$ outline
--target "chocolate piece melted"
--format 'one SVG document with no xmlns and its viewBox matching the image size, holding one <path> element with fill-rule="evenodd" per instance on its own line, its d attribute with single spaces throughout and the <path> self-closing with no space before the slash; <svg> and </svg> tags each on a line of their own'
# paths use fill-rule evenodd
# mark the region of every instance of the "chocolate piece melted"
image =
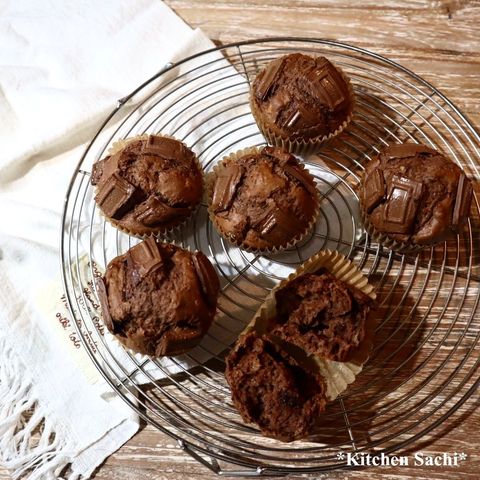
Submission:
<svg viewBox="0 0 480 480">
<path fill-rule="evenodd" d="M 118 225 L 132 232 L 144 235 L 167 230 L 183 222 L 200 202 L 202 194 L 202 176 L 195 161 L 195 155 L 179 141 L 161 136 L 151 135 L 128 143 L 119 151 L 95 163 L 92 170 L 91 183 L 97 186 L 96 202 L 105 215 L 115 220 Z"/>
<path fill-rule="evenodd" d="M 353 100 L 350 96 L 349 86 L 339 70 L 324 57 L 311 57 L 300 54 L 291 54 L 279 58 L 268 64 L 263 71 L 259 73 L 253 84 L 252 91 L 252 99 L 254 111 L 262 123 L 275 133 L 281 136 L 310 138 L 329 134 L 335 131 L 347 118 L 351 111 Z"/>
<path fill-rule="evenodd" d="M 127 257 L 127 263 L 128 261 L 133 275 L 143 278 L 158 269 L 162 267 L 163 263 L 162 257 L 159 249 L 158 244 L 154 238 L 148 238 L 148 239 L 129 249 Z"/>
<path fill-rule="evenodd" d="M 388 233 L 399 233 L 406 234 L 411 232 L 414 222 L 416 213 L 419 206 L 419 202 L 422 192 L 422 185 L 421 183 L 411 179 L 394 175 L 389 183 L 388 196 L 385 203 L 382 230 Z"/>
<path fill-rule="evenodd" d="M 104 279 L 101 277 L 97 277 L 95 281 L 96 283 L 97 291 L 101 307 L 102 314 L 103 320 L 109 331 L 117 334 L 118 330 L 116 332 L 116 324 L 113 323 L 110 313 L 110 309 Z"/>
<path fill-rule="evenodd" d="M 166 159 L 176 159 L 181 158 L 184 154 L 184 147 L 181 142 L 167 137 L 154 136 L 152 135 L 147 138 L 147 139 L 142 146 L 142 154 L 153 155 L 160 156 Z"/>
<path fill-rule="evenodd" d="M 264 74 L 259 82 L 258 82 L 255 94 L 256 97 L 261 100 L 265 100 L 269 95 L 282 69 L 285 62 L 283 57 L 271 62 L 266 69 Z"/>
<path fill-rule="evenodd" d="M 452 227 L 457 231 L 469 213 L 472 199 L 473 191 L 472 185 L 466 176 L 462 173 L 459 180 L 457 190 L 454 206 L 452 217 Z"/>
<path fill-rule="evenodd" d="M 95 199 L 101 210 L 108 216 L 112 218 L 116 218 L 121 217 L 128 208 L 129 203 L 135 193 L 135 186 L 131 184 L 116 173 L 109 176 L 107 180 L 101 184 Z"/>
<path fill-rule="evenodd" d="M 309 81 L 307 87 L 310 94 L 319 102 L 328 106 L 330 110 L 334 109 L 346 100 L 347 93 L 344 88 L 345 83 L 339 72 L 329 61 L 322 57 L 317 64 L 317 68 L 312 69 L 307 75 Z"/>
<path fill-rule="evenodd" d="M 167 223 L 172 220 L 173 220 L 179 216 L 187 216 L 190 212 L 189 208 L 179 207 L 172 207 L 155 196 L 150 196 L 147 200 L 136 208 L 134 214 L 137 221 L 147 226 L 152 226 L 161 223 Z"/>
<path fill-rule="evenodd" d="M 379 233 L 383 233 L 400 242 L 409 242 L 419 245 L 432 245 L 445 240 L 453 233 L 460 229 L 469 213 L 472 196 L 472 187 L 470 182 L 458 166 L 440 153 L 426 146 L 409 143 L 389 146 L 367 165 L 360 189 L 360 195 L 363 207 L 371 223 Z"/>
<path fill-rule="evenodd" d="M 196 252 L 192 258 L 193 263 L 202 288 L 202 290 L 208 303 L 213 307 L 216 303 L 217 297 L 220 286 L 218 277 L 213 268 L 210 262 L 202 252 Z"/>
<path fill-rule="evenodd" d="M 366 176 L 364 184 L 364 194 L 365 208 L 369 213 L 384 200 L 386 192 L 385 184 L 383 176 L 379 171 L 375 169 L 370 174 Z"/>
<path fill-rule="evenodd" d="M 218 279 L 214 270 L 207 258 L 199 253 L 192 253 L 170 244 L 160 243 L 151 237 L 128 250 L 125 254 L 115 258 L 108 264 L 104 279 L 98 280 L 98 288 L 104 321 L 109 330 L 117 339 L 128 347 L 141 353 L 154 356 L 176 355 L 187 351 L 198 343 L 210 326 L 215 314 L 219 287 Z"/>
<path fill-rule="evenodd" d="M 296 232 L 301 232 L 303 228 L 302 222 L 295 216 L 293 212 L 284 212 L 276 207 L 272 207 L 268 210 L 256 222 L 252 222 L 252 226 L 264 239 L 273 244 L 278 244 L 283 242 L 285 238 L 292 238 Z"/>
<path fill-rule="evenodd" d="M 229 208 L 233 199 L 237 188 L 242 178 L 244 171 L 243 167 L 235 164 L 231 164 L 224 167 L 217 177 L 212 201 L 212 205 L 214 212 L 226 210 Z"/>
</svg>

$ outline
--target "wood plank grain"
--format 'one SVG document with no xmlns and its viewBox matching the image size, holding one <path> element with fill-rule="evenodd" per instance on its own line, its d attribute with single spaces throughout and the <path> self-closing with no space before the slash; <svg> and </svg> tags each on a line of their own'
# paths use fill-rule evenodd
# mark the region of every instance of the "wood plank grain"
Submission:
<svg viewBox="0 0 480 480">
<path fill-rule="evenodd" d="M 384 8 L 379 1 L 376 8 L 340 8 L 336 5 L 297 7 L 296 2 L 276 4 L 252 3 L 213 2 L 203 1 L 191 2 L 183 0 L 170 0 L 166 2 L 183 18 L 193 26 L 206 27 L 213 38 L 222 43 L 227 43 L 238 39 L 257 38 L 274 35 L 282 35 L 336 39 L 373 49 L 392 45 L 399 49 L 445 50 L 477 53 L 478 27 L 476 20 L 480 6 L 474 3 L 467 3 L 450 16 L 437 6 L 433 8 L 415 9 L 402 8 L 398 9 Z"/>
</svg>

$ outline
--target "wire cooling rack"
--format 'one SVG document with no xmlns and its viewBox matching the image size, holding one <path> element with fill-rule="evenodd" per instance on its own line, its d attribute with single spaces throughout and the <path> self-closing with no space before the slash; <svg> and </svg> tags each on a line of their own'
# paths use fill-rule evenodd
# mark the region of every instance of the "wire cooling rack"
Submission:
<svg viewBox="0 0 480 480">
<path fill-rule="evenodd" d="M 346 452 L 388 453 L 415 446 L 415 442 L 437 427 L 470 397 L 480 383 L 478 346 L 480 331 L 479 298 L 480 275 L 479 238 L 479 203 L 475 194 L 467 229 L 454 240 L 414 256 L 396 254 L 370 241 L 359 222 L 357 186 L 364 164 L 387 144 L 408 140 L 437 147 L 462 166 L 471 180 L 479 180 L 480 138 L 463 114 L 442 94 L 417 75 L 390 60 L 360 48 L 329 41 L 306 39 L 278 38 L 227 45 L 171 64 L 119 102 L 93 139 L 76 168 L 68 190 L 63 218 L 61 257 L 66 298 L 84 348 L 105 380 L 142 419 L 177 440 L 179 446 L 213 471 L 224 475 L 276 475 L 325 471 L 346 467 Z M 265 144 L 251 116 L 248 104 L 249 85 L 260 68 L 275 57 L 292 52 L 325 55 L 342 68 L 352 80 L 357 99 L 354 120 L 343 134 L 318 154 L 304 159 L 317 181 L 322 198 L 321 213 L 313 235 L 291 251 L 269 257 L 250 254 L 233 247 L 218 236 L 209 221 L 204 202 L 189 223 L 167 239 L 207 254 L 217 269 L 222 288 L 216 321 L 200 346 L 187 354 L 167 361 L 135 355 L 120 347 L 102 327 L 93 279 L 103 271 L 108 261 L 138 241 L 107 224 L 94 204 L 89 178 L 92 163 L 105 155 L 114 140 L 139 134 L 160 132 L 180 138 L 196 152 L 207 174 L 221 157 L 242 147 Z M 225 354 L 271 288 L 309 256 L 322 248 L 337 249 L 352 259 L 376 287 L 380 303 L 376 342 L 369 361 L 350 388 L 328 407 L 313 438 L 286 444 L 262 437 L 254 426 L 245 425 L 234 409 L 223 373 Z"/>
</svg>

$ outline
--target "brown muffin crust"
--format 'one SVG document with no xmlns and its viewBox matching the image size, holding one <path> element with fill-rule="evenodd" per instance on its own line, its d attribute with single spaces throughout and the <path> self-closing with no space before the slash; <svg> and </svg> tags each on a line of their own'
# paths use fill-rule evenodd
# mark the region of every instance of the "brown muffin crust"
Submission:
<svg viewBox="0 0 480 480">
<path fill-rule="evenodd" d="M 365 172 L 360 185 L 360 200 L 363 213 L 375 230 L 379 233 L 404 244 L 419 245 L 433 245 L 449 238 L 452 234 L 460 231 L 469 213 L 472 195 L 472 187 L 470 181 L 456 164 L 434 149 L 421 145 L 405 143 L 388 147 L 366 165 Z"/>
<path fill-rule="evenodd" d="M 92 171 L 91 184 L 97 186 L 95 201 L 103 213 L 116 225 L 134 234 L 145 235 L 167 231 L 183 222 L 192 212 L 201 200 L 203 187 L 202 174 L 197 164 L 195 154 L 180 142 L 170 138 L 154 135 L 150 135 L 127 143 L 122 149 L 95 163 Z"/>
<path fill-rule="evenodd" d="M 351 113 L 353 102 L 348 84 L 342 74 L 330 61 L 323 57 L 313 57 L 298 53 L 283 56 L 269 63 L 257 76 L 252 86 L 251 99 L 252 110 L 259 124 L 264 125 L 278 137 L 293 139 L 307 139 L 326 136 L 336 131 L 347 119 Z"/>
<path fill-rule="evenodd" d="M 221 234 L 233 242 L 247 248 L 262 250 L 285 246 L 296 237 L 304 233 L 315 219 L 315 215 L 318 209 L 318 193 L 312 176 L 300 166 L 295 157 L 279 148 L 266 147 L 255 153 L 249 153 L 238 158 L 228 160 L 218 168 L 213 184 L 210 210 L 217 228 Z"/>
<path fill-rule="evenodd" d="M 257 423 L 264 435 L 288 442 L 305 437 L 311 432 L 318 416 L 325 408 L 325 386 L 321 377 L 300 366 L 297 361 L 284 350 L 265 336 L 260 337 L 253 332 L 240 338 L 226 360 L 226 378 L 231 388 L 233 401 L 245 422 Z"/>
<path fill-rule="evenodd" d="M 158 243 L 154 238 L 149 238 L 128 250 L 125 254 L 115 258 L 109 263 L 104 277 L 99 279 L 97 284 L 104 322 L 111 333 L 126 346 L 137 352 L 153 356 L 171 356 L 183 353 L 197 345 L 209 328 L 215 315 L 219 286 L 219 280 L 209 260 L 200 252 L 192 253 L 170 244 Z"/>
<path fill-rule="evenodd" d="M 346 361 L 351 353 L 355 351 L 364 338 L 365 334 L 365 324 L 373 300 L 368 295 L 338 279 L 327 271 L 322 269 L 314 273 L 305 273 L 292 280 L 284 287 L 278 290 L 275 295 L 277 316 L 272 319 L 268 328 L 271 334 L 302 349 L 309 354 L 336 361 Z"/>
</svg>

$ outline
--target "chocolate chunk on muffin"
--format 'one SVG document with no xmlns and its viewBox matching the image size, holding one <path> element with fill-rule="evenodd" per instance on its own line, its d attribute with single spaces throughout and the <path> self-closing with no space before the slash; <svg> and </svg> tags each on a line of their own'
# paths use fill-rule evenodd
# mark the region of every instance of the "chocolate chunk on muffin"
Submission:
<svg viewBox="0 0 480 480">
<path fill-rule="evenodd" d="M 127 140 L 121 148 L 94 164 L 90 183 L 96 186 L 95 201 L 104 215 L 116 226 L 135 235 L 142 236 L 167 232 L 184 222 L 192 213 L 201 201 L 203 189 L 202 173 L 194 153 L 183 144 L 172 138 L 155 135 L 145 135 Z"/>
<path fill-rule="evenodd" d="M 311 372 L 302 366 L 284 350 L 264 336 L 258 336 L 254 332 L 241 337 L 235 347 L 230 353 L 226 362 L 226 378 L 231 388 L 233 401 L 244 421 L 257 424 L 264 435 L 288 442 L 305 437 L 312 431 L 318 416 L 325 408 L 325 386 L 320 375 Z"/>
<path fill-rule="evenodd" d="M 260 149 L 250 149 L 233 154 L 225 159 L 215 168 L 211 186 L 209 212 L 216 229 L 223 237 L 242 248 L 253 251 L 276 251 L 296 244 L 312 229 L 319 210 L 319 198 L 313 177 L 292 155 L 279 148 L 265 147 Z"/>
<path fill-rule="evenodd" d="M 255 78 L 250 95 L 251 109 L 257 124 L 268 141 L 274 145 L 283 147 L 292 152 L 302 154 L 310 153 L 316 150 L 323 142 L 342 131 L 350 120 L 352 115 L 354 99 L 352 89 L 348 79 L 341 70 L 324 57 L 314 57 L 298 53 L 293 53 L 273 60 Z"/>
<path fill-rule="evenodd" d="M 300 348 L 308 354 L 336 361 L 344 362 L 348 360 L 350 353 L 355 351 L 364 338 L 366 321 L 373 301 L 368 295 L 338 279 L 326 270 L 322 269 L 314 273 L 306 273 L 297 277 L 275 292 L 276 308 L 276 315 L 270 322 L 268 330 L 272 334 Z"/>
<path fill-rule="evenodd" d="M 405 143 L 388 147 L 366 165 L 365 170 L 360 186 L 360 204 L 365 227 L 375 240 L 395 250 L 402 252 L 415 251 L 447 240 L 452 234 L 460 232 L 469 213 L 472 196 L 472 186 L 470 181 L 456 164 L 439 152 L 423 145 Z"/>
<path fill-rule="evenodd" d="M 97 285 L 104 321 L 109 331 L 123 344 L 134 351 L 152 356 L 172 356 L 186 352 L 198 344 L 209 328 L 215 315 L 219 286 L 219 280 L 213 267 L 205 255 L 200 252 L 193 253 L 170 244 L 160 243 L 151 237 L 129 249 L 126 253 L 113 259 L 107 267 L 104 277 L 98 279 Z"/>
</svg>

